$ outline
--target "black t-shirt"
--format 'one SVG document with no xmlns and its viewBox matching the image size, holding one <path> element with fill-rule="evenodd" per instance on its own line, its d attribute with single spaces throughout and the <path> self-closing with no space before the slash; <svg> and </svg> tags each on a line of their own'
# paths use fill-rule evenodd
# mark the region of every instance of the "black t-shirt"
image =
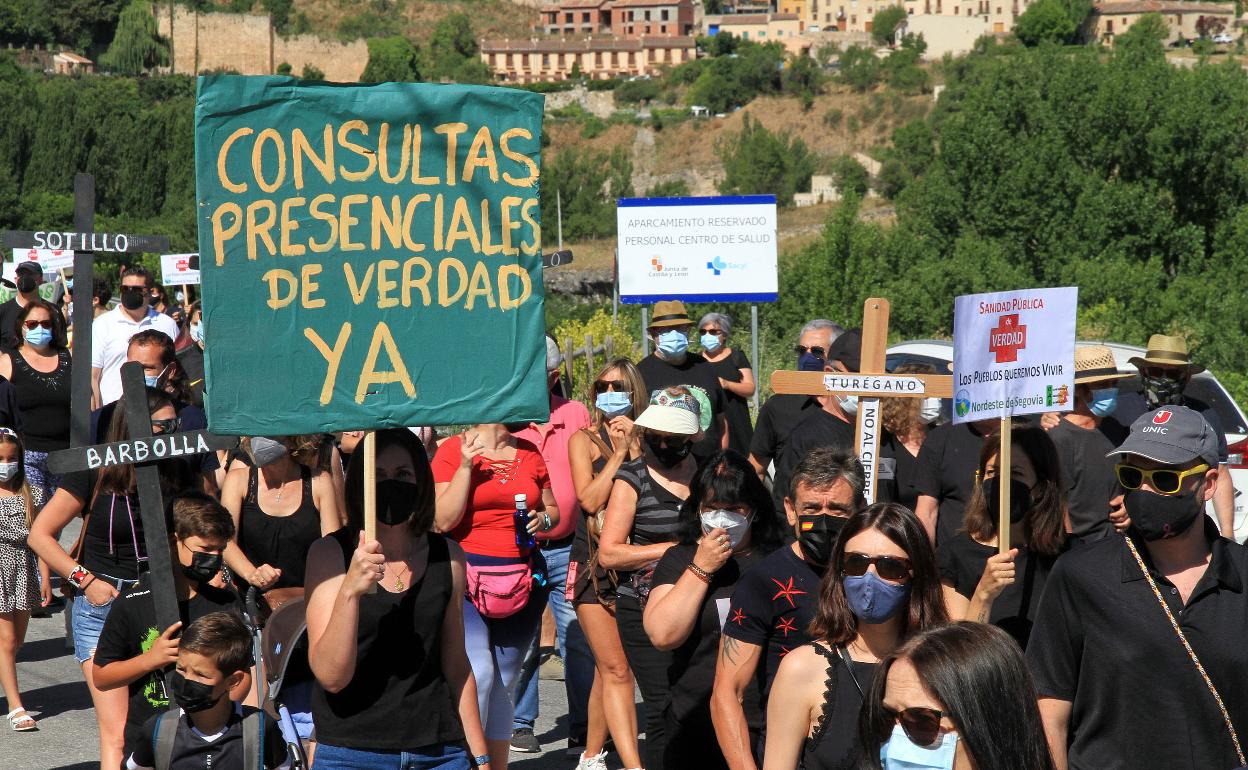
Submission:
<svg viewBox="0 0 1248 770">
<path fill-rule="evenodd" d="M 919 494 L 934 497 L 938 501 L 937 546 L 943 545 L 944 541 L 953 537 L 963 525 L 963 511 L 972 494 L 979 456 L 984 437 L 969 423 L 951 424 L 936 427 L 928 434 L 918 456 L 917 487 Z"/>
<path fill-rule="evenodd" d="M 725 411 L 729 435 L 729 448 L 745 456 L 749 454 L 753 431 L 747 399 L 724 389 Z M 741 369 L 752 369 L 750 361 L 741 350 L 734 348 L 727 357 L 717 362 L 707 362 L 715 374 L 726 381 L 736 383 L 743 379 Z"/>
<path fill-rule="evenodd" d="M 890 431 L 881 431 L 876 498 L 878 502 L 896 502 L 913 511 L 919 494 L 918 483 L 918 458 L 899 440 Z"/>
<path fill-rule="evenodd" d="M 1025 650 L 1037 613 L 1045 585 L 1056 561 L 1062 555 L 1048 556 L 1034 553 L 1021 546 L 1015 560 L 1015 582 L 1005 588 L 994 601 L 989 616 L 989 622 L 1009 632 Z M 937 554 L 938 567 L 942 579 L 950 581 L 957 592 L 970 601 L 982 577 L 987 561 L 999 549 L 976 542 L 964 531 L 943 542 Z"/>
<path fill-rule="evenodd" d="M 1073 770 L 1137 770 L 1142 767 L 1169 770 L 1212 770 L 1239 766 L 1224 720 L 1205 683 L 1194 666 L 1121 536 L 1112 534 L 1101 540 L 1070 551 L 1059 560 L 1047 583 L 1026 655 L 1039 696 L 1072 702 L 1068 733 L 1069 767 Z M 1242 685 L 1248 665 L 1248 600 L 1248 548 L 1219 537 L 1213 520 L 1201 517 L 1212 558 L 1185 605 L 1171 582 L 1150 565 L 1155 582 L 1224 702 L 1232 722 L 1242 732 L 1248 723 L 1248 689 Z M 1147 543 L 1137 539 L 1137 548 L 1149 566 Z"/>
<path fill-rule="evenodd" d="M 136 585 L 113 602 L 100 635 L 94 659 L 96 664 L 102 667 L 114 662 L 131 659 L 149 650 L 164 629 L 157 629 L 154 600 L 151 595 L 150 576 L 145 574 Z M 164 686 L 162 672 L 149 673 L 129 684 L 129 706 L 125 729 L 125 744 L 127 753 L 135 749 L 142 727 L 147 719 L 168 707 L 169 699 Z M 184 629 L 191 622 L 212 612 L 238 610 L 238 597 L 231 591 L 201 584 L 192 599 L 177 602 Z"/>
<path fill-rule="evenodd" d="M 255 713 L 257 709 L 237 704 L 223 731 L 215 735 L 205 735 L 190 724 L 188 715 L 182 712 L 178 722 L 168 770 L 231 770 L 245 768 L 243 724 L 244 716 Z M 272 770 L 286 766 L 289 758 L 286 743 L 276 722 L 261 711 L 263 723 L 264 768 Z M 148 719 L 143 725 L 140 738 L 135 745 L 126 766 L 128 770 L 150 770 L 155 768 L 154 735 L 160 713 Z"/>
<path fill-rule="evenodd" d="M 821 404 L 813 397 L 804 395 L 784 394 L 774 394 L 763 403 L 758 414 L 750 447 L 750 453 L 765 464 L 773 460 L 778 460 L 791 433 L 809 410 L 821 410 Z"/>
<path fill-rule="evenodd" d="M 809 411 L 793 430 L 784 448 L 783 453 L 777 460 L 772 491 L 777 512 L 784 512 L 784 498 L 788 495 L 790 479 L 797 466 L 811 450 L 823 447 L 833 447 L 851 452 L 854 447 L 855 426 L 824 410 Z"/>
<path fill-rule="evenodd" d="M 670 707 L 672 717 L 678 721 L 688 720 L 697 710 L 708 710 L 713 686 L 721 632 L 729 616 L 729 607 L 734 587 L 744 570 L 761 561 L 761 556 L 752 553 L 734 555 L 715 573 L 701 607 L 698 619 L 686 641 L 674 651 L 668 674 L 671 696 Z M 656 567 L 653 575 L 652 586 L 676 583 L 690 564 L 697 549 L 695 544 L 678 544 L 667 551 Z M 753 714 L 755 720 L 761 719 L 757 697 L 748 694 L 743 704 L 747 716 Z"/>
<path fill-rule="evenodd" d="M 700 463 L 720 450 L 720 428 L 718 418 L 724 413 L 726 402 L 724 392 L 719 383 L 718 376 L 709 364 L 699 355 L 689 353 L 680 365 L 675 365 L 660 359 L 652 353 L 636 365 L 648 392 L 664 388 L 681 385 L 701 387 L 706 393 L 712 408 L 710 424 L 702 440 L 694 443 L 693 452 Z"/>
<path fill-rule="evenodd" d="M 1102 539 L 1112 528 L 1108 518 L 1109 500 L 1123 492 L 1118 484 L 1114 468 L 1115 460 L 1105 456 L 1116 447 L 1103 432 L 1095 428 L 1083 428 L 1063 419 L 1059 425 L 1048 432 L 1057 450 L 1061 472 L 1065 487 L 1073 535 L 1084 542 Z"/>
<path fill-rule="evenodd" d="M 728 619 L 723 631 L 724 635 L 763 648 L 763 661 L 756 671 L 757 690 L 760 704 L 759 715 L 748 715 L 750 728 L 761 729 L 770 689 L 783 657 L 797 647 L 810 642 L 809 627 L 814 618 L 819 592 L 821 577 L 787 545 L 768 555 L 740 577 L 732 593 Z"/>
</svg>

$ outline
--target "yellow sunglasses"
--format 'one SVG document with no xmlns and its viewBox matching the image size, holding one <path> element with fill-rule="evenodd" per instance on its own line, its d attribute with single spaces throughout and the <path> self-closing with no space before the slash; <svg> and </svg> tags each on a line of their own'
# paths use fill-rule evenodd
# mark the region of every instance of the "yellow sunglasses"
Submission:
<svg viewBox="0 0 1248 770">
<path fill-rule="evenodd" d="M 1175 494 L 1181 489 L 1183 482 L 1187 477 L 1207 472 L 1211 467 L 1206 464 L 1201 464 L 1184 471 L 1180 471 L 1169 469 L 1157 469 L 1147 470 L 1126 464 L 1116 464 L 1115 468 L 1117 479 L 1123 488 L 1129 490 L 1138 490 L 1146 482 L 1156 491 L 1163 494 Z"/>
</svg>

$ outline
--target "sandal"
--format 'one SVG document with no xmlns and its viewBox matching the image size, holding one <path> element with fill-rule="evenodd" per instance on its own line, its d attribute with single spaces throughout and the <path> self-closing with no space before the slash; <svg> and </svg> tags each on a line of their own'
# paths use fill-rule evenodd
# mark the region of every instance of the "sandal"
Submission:
<svg viewBox="0 0 1248 770">
<path fill-rule="evenodd" d="M 23 708 L 18 708 L 10 712 L 6 717 L 12 730 L 16 732 L 21 732 L 34 731 L 38 729 L 37 723 L 31 715 Z"/>
</svg>

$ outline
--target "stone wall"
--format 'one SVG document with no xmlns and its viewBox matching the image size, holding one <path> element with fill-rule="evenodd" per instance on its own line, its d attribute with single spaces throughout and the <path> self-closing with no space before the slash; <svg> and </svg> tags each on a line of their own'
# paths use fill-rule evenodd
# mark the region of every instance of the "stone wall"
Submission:
<svg viewBox="0 0 1248 770">
<path fill-rule="evenodd" d="M 367 65 L 368 51 L 363 39 L 344 44 L 308 35 L 283 38 L 274 32 L 269 15 L 222 13 L 200 13 L 180 5 L 156 4 L 153 8 L 160 34 L 172 42 L 172 73 L 194 75 L 208 70 L 227 69 L 246 75 L 273 74 L 280 63 L 290 63 L 294 74 L 298 75 L 306 64 L 324 71 L 327 81 L 356 82 Z"/>
<path fill-rule="evenodd" d="M 608 119 L 616 110 L 614 92 L 609 90 L 603 91 L 590 91 L 583 86 L 576 86 L 572 90 L 548 93 L 545 99 L 545 110 L 550 111 L 566 107 L 574 103 L 578 104 L 587 111 L 602 119 Z"/>
</svg>

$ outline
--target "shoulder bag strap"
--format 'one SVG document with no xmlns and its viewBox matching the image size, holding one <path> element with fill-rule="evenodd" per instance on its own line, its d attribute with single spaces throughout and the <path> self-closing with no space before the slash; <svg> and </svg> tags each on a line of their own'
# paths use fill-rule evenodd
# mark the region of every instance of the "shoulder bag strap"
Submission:
<svg viewBox="0 0 1248 770">
<path fill-rule="evenodd" d="M 1227 709 L 1215 686 L 1180 627 L 1168 605 L 1167 605 L 1130 536 L 1123 537 L 1128 548 L 1142 571 L 1148 584 L 1187 653 L 1214 699 L 1221 713 L 1233 744 L 1240 767 L 1248 766 L 1238 736 Z"/>
<path fill-rule="evenodd" d="M 171 763 L 174 744 L 176 737 L 180 713 L 178 709 L 172 708 L 161 714 L 154 727 L 153 742 L 155 765 L 155 770 L 169 770 Z"/>
<path fill-rule="evenodd" d="M 263 721 L 264 711 L 257 709 L 244 716 L 242 725 L 244 752 L 244 770 L 264 770 L 263 741 Z"/>
<path fill-rule="evenodd" d="M 92 491 L 77 539 L 68 553 L 75 563 L 81 563 L 82 550 L 84 546 L 85 537 L 94 506 L 98 496 L 98 479 Z"/>
</svg>

